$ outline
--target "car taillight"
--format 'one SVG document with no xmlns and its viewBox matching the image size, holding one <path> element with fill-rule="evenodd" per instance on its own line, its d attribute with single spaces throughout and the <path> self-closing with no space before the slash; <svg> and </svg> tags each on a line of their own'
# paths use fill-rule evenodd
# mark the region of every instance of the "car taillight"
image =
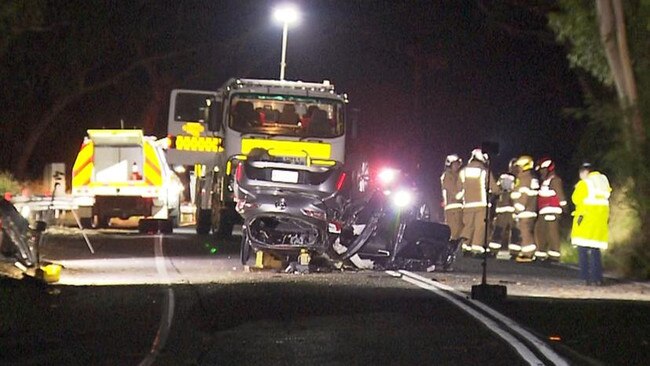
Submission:
<svg viewBox="0 0 650 366">
<path fill-rule="evenodd" d="M 243 165 L 242 163 L 238 163 L 235 173 L 235 178 L 237 182 L 240 182 L 243 172 Z"/>
<path fill-rule="evenodd" d="M 336 184 L 336 190 L 339 191 L 340 191 L 343 186 L 345 182 L 346 177 L 346 173 L 344 172 L 342 172 L 338 179 L 337 183 Z"/>
<path fill-rule="evenodd" d="M 340 234 L 342 229 L 342 224 L 338 222 L 331 222 L 329 223 L 328 224 L 328 232 L 331 233 L 336 234 Z"/>
</svg>

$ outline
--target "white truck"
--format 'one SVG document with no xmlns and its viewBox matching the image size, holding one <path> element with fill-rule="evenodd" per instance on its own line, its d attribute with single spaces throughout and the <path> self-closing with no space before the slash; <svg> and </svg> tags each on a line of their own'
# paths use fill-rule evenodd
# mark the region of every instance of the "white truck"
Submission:
<svg viewBox="0 0 650 366">
<path fill-rule="evenodd" d="M 123 219 L 138 216 L 142 217 L 139 227 L 141 231 L 148 231 L 151 222 L 156 222 L 162 232 L 171 232 L 173 226 L 177 225 L 180 214 L 180 205 L 183 188 L 180 180 L 168 165 L 163 149 L 167 146 L 167 139 L 158 140 L 154 137 L 144 136 L 142 130 L 114 129 L 96 129 L 87 131 L 88 135 L 83 142 L 72 170 L 72 192 L 74 203 L 77 207 L 82 225 L 95 228 L 109 227 L 110 219 L 115 217 Z"/>
</svg>

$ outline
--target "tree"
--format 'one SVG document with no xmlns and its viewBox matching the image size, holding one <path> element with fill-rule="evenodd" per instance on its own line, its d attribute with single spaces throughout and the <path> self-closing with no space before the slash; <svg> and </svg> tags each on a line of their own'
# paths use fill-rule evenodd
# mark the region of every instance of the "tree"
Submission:
<svg viewBox="0 0 650 366">
<path fill-rule="evenodd" d="M 646 43 L 650 36 L 650 0 L 578 0 L 559 0 L 559 10 L 549 15 L 549 24 L 556 33 L 558 41 L 568 45 L 568 58 L 573 66 L 586 72 L 582 78 L 586 107 L 576 109 L 578 118 L 587 118 L 590 127 L 583 139 L 583 155 L 597 158 L 614 179 L 615 191 L 624 203 L 632 208 L 638 227 L 628 236 L 626 253 L 627 260 L 624 266 L 643 277 L 650 277 L 650 170 L 647 159 L 650 155 L 650 147 L 648 143 L 648 119 L 650 108 L 650 53 Z M 613 206 L 613 219 L 617 220 L 619 206 Z"/>
<path fill-rule="evenodd" d="M 0 5 L 0 57 L 2 57 L 9 43 L 14 39 L 28 32 L 41 32 L 51 30 L 52 28 L 43 26 L 43 16 L 44 2 L 36 0 L 5 0 Z"/>
<path fill-rule="evenodd" d="M 193 7 L 182 6 L 183 2 L 131 1 L 117 6 L 110 2 L 98 1 L 42 2 L 35 0 L 14 0 L 0 6 L 0 31 L 3 36 L 2 50 L 7 56 L 0 67 L 0 75 L 6 87 L 0 93 L 6 109 L 0 111 L 1 128 L 7 138 L 2 149 L 13 158 L 12 169 L 20 179 L 28 175 L 30 162 L 43 137 L 50 134 L 54 125 L 59 129 L 71 128 L 71 121 L 61 116 L 73 114 L 73 109 L 90 96 L 110 92 L 115 99 L 134 87 L 150 89 L 150 93 L 141 92 L 138 98 L 143 103 L 141 120 L 135 121 L 151 134 L 166 102 L 169 89 L 180 81 L 204 72 L 209 63 L 197 64 L 201 59 L 197 51 L 219 49 L 219 42 L 211 38 L 206 23 L 211 21 L 210 12 L 197 13 Z M 28 5 L 33 16 L 19 16 Z"/>
</svg>

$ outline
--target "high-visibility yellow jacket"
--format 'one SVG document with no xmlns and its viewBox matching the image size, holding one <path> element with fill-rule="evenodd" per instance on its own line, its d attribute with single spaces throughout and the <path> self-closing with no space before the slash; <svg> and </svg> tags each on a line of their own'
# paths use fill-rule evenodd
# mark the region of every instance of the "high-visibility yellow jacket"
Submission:
<svg viewBox="0 0 650 366">
<path fill-rule="evenodd" d="M 587 178 L 580 181 L 576 184 L 575 189 L 572 196 L 572 200 L 576 207 L 574 214 L 571 238 L 572 244 L 579 246 L 602 249 L 606 249 L 608 244 L 609 198 L 612 190 L 606 176 L 595 171 L 590 173 Z"/>
</svg>

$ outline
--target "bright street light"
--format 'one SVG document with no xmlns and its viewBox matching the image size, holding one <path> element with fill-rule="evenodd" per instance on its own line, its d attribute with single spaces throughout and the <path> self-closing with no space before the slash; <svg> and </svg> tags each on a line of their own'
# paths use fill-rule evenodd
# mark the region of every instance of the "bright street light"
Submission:
<svg viewBox="0 0 650 366">
<path fill-rule="evenodd" d="M 286 5 L 278 8 L 274 11 L 274 18 L 283 24 L 282 52 L 282 57 L 280 67 L 280 80 L 284 80 L 285 78 L 286 57 L 287 41 L 288 30 L 289 24 L 293 24 L 297 22 L 299 18 L 299 14 L 298 9 L 291 5 Z"/>
</svg>

